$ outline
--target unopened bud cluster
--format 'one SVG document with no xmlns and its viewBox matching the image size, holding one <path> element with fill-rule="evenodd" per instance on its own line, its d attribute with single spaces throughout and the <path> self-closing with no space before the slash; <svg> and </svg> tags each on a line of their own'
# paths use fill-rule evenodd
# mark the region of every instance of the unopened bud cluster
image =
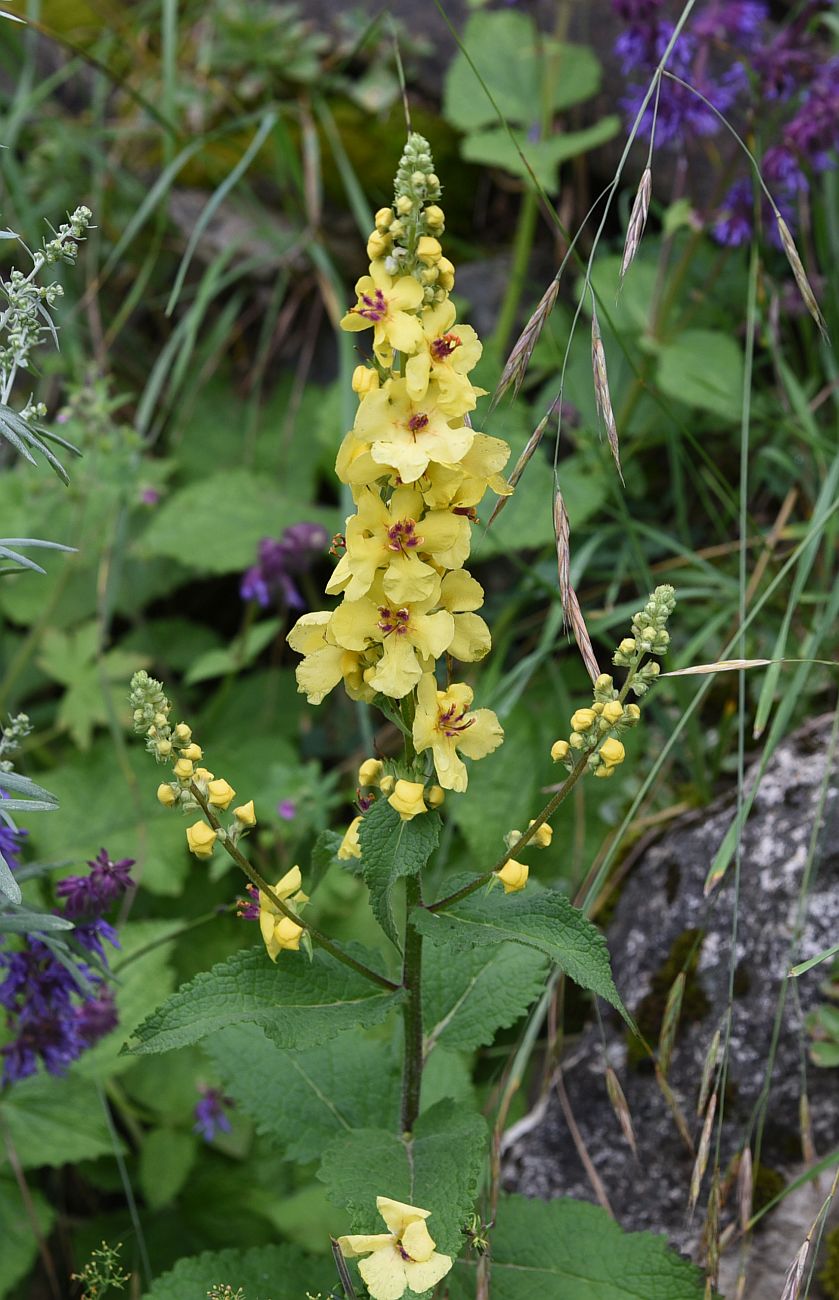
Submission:
<svg viewBox="0 0 839 1300">
<path fill-rule="evenodd" d="M 410 779 L 418 774 L 411 772 L 409 776 L 400 775 L 397 764 L 372 758 L 362 761 L 358 773 L 357 803 L 362 812 L 351 823 L 345 834 L 337 855 L 342 860 L 362 857 L 358 834 L 363 815 L 380 796 L 385 797 L 387 801 L 399 814 L 403 821 L 408 821 L 417 816 L 439 808 L 445 800 L 445 791 L 438 784 L 431 784 L 425 779 Z"/>
<path fill-rule="evenodd" d="M 600 778 L 610 778 L 625 758 L 624 746 L 619 737 L 623 731 L 636 725 L 640 719 L 640 707 L 635 703 L 625 704 L 621 697 L 631 691 L 639 697 L 645 694 L 661 670 L 659 664 L 653 660 L 641 663 L 646 655 L 664 655 L 671 641 L 665 625 L 676 604 L 674 590 L 671 586 L 659 586 L 642 609 L 632 617 L 632 636 L 623 639 L 613 657 L 615 665 L 628 667 L 629 673 L 622 692 L 616 689 L 611 674 L 602 674 L 595 680 L 592 706 L 577 709 L 570 719 L 571 730 L 568 739 L 557 740 L 551 748 L 551 757 L 556 762 L 562 762 L 569 770 L 573 769 L 579 758 L 585 756 L 588 769 Z"/>
<path fill-rule="evenodd" d="M 7 756 L 18 749 L 22 740 L 32 732 L 32 726 L 28 715 L 23 712 L 13 717 L 10 716 L 8 723 L 0 729 L 0 771 L 13 771 L 14 763 Z"/>
<path fill-rule="evenodd" d="M 501 869 L 493 873 L 495 879 L 489 883 L 494 884 L 496 879 L 502 884 L 505 893 L 519 892 L 526 886 L 529 875 L 529 865 L 510 857 Z M 524 851 L 529 848 L 546 848 L 550 846 L 553 836 L 553 828 L 547 823 L 542 823 L 528 841 Z M 514 828 L 505 835 L 505 847 L 510 854 L 522 838 L 522 833 Z M 534 822 L 532 818 L 528 825 L 528 829 L 533 826 Z"/>
<path fill-rule="evenodd" d="M 82 204 L 69 217 L 68 222 L 62 223 L 52 240 L 43 243 L 43 254 L 48 265 L 60 260 L 74 266 L 78 252 L 78 243 L 84 239 L 92 218 L 92 211 Z"/>
<path fill-rule="evenodd" d="M 441 194 L 440 181 L 434 172 L 429 143 L 421 136 L 413 132 L 408 138 L 395 178 L 393 206 L 379 209 L 375 216 L 375 229 L 368 240 L 367 253 L 372 260 L 383 259 L 385 269 L 391 276 L 412 274 L 423 287 L 425 303 L 441 302 L 454 285 L 454 266 L 443 256 L 439 238 L 445 230 L 445 216 L 437 201 Z"/>
<path fill-rule="evenodd" d="M 192 728 L 184 721 L 172 726 L 169 720 L 172 706 L 160 682 L 141 670 L 132 676 L 129 697 L 132 710 L 134 732 L 145 736 L 147 748 L 158 762 L 172 763 L 173 780 L 159 784 L 157 791 L 158 801 L 165 807 L 177 807 L 188 813 L 203 809 L 202 801 L 217 813 L 225 812 L 234 800 L 236 792 L 228 782 L 201 765 L 203 750 L 193 739 Z M 188 848 L 197 858 L 210 859 L 218 839 L 225 839 L 234 845 L 244 832 L 256 824 L 253 800 L 233 809 L 233 819 L 229 826 L 215 828 L 201 818 L 186 829 Z"/>
</svg>

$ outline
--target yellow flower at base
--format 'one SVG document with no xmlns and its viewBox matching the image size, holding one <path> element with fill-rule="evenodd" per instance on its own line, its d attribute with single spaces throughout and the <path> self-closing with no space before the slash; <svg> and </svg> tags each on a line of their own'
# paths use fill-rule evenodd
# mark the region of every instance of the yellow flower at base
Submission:
<svg viewBox="0 0 839 1300">
<path fill-rule="evenodd" d="M 173 806 L 177 800 L 177 794 L 170 784 L 160 784 L 157 790 L 157 798 L 160 803 L 167 807 Z"/>
<path fill-rule="evenodd" d="M 253 827 L 256 823 L 256 817 L 254 805 L 254 801 L 250 800 L 247 804 L 239 806 L 234 809 L 234 816 L 244 827 Z"/>
<path fill-rule="evenodd" d="M 374 261 L 370 268 L 370 275 L 362 277 L 356 284 L 357 304 L 339 321 L 342 329 L 355 332 L 373 327 L 374 333 L 373 349 L 379 362 L 387 368 L 391 365 L 394 350 L 411 355 L 422 343 L 422 330 L 418 317 L 414 313 L 423 301 L 423 289 L 413 276 L 404 276 L 396 280 L 388 274 L 380 262 Z"/>
<path fill-rule="evenodd" d="M 225 810 L 230 804 L 235 796 L 235 791 L 226 780 L 221 778 L 212 780 L 208 784 L 208 802 L 213 806 Z"/>
<path fill-rule="evenodd" d="M 399 814 L 403 820 L 410 820 L 415 816 L 428 811 L 424 798 L 425 783 L 412 782 L 404 779 L 398 779 L 393 792 L 388 798 L 388 802 Z"/>
<path fill-rule="evenodd" d="M 557 740 L 551 748 L 550 755 L 554 762 L 562 761 L 567 757 L 570 747 L 567 741 L 563 740 Z"/>
<path fill-rule="evenodd" d="M 353 859 L 358 859 L 362 857 L 359 838 L 359 828 L 362 820 L 361 816 L 357 816 L 350 824 L 344 836 L 336 855 L 339 860 L 346 861 Z"/>
<path fill-rule="evenodd" d="M 614 767 L 623 762 L 625 755 L 625 750 L 623 744 L 615 738 L 611 737 L 605 740 L 599 750 L 600 758 L 607 767 Z"/>
<path fill-rule="evenodd" d="M 510 859 L 500 871 L 494 873 L 503 885 L 505 894 L 521 891 L 525 887 L 529 874 L 529 866 L 514 859 Z"/>
<path fill-rule="evenodd" d="M 189 850 L 197 857 L 203 859 L 209 859 L 212 855 L 218 833 L 203 821 L 199 821 L 187 828 L 186 833 Z"/>
<path fill-rule="evenodd" d="M 373 1300 L 400 1300 L 407 1290 L 419 1294 L 434 1287 L 453 1267 L 453 1258 L 437 1252 L 425 1222 L 431 1212 L 383 1197 L 377 1197 L 377 1208 L 390 1232 L 383 1234 L 342 1236 L 337 1242 L 345 1258 L 368 1256 L 359 1263 L 359 1271 Z"/>
<path fill-rule="evenodd" d="M 259 919 L 260 929 L 269 956 L 274 962 L 282 950 L 298 951 L 304 927 L 283 914 L 268 895 L 259 890 Z M 282 902 L 288 899 L 291 903 L 300 904 L 307 902 L 308 898 L 300 889 L 302 879 L 299 866 L 295 866 L 273 886 L 273 892 Z"/>
</svg>

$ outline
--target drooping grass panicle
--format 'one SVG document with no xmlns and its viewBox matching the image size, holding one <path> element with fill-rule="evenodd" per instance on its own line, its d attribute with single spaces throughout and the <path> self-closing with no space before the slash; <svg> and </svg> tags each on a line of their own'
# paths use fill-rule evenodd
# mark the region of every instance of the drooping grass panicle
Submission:
<svg viewBox="0 0 839 1300">
<path fill-rule="evenodd" d="M 594 683 L 600 675 L 600 670 L 576 592 L 571 582 L 570 571 L 570 526 L 567 512 L 560 488 L 556 486 L 553 512 L 557 554 L 559 590 L 565 622 L 572 631 L 589 675 Z"/>
<path fill-rule="evenodd" d="M 660 1032 L 658 1058 L 660 1068 L 665 1077 L 668 1073 L 680 1017 L 683 998 L 686 982 L 686 976 L 684 970 L 676 976 L 668 994 Z"/>
<path fill-rule="evenodd" d="M 618 435 L 611 398 L 604 347 L 593 293 L 592 296 L 592 365 L 595 396 L 598 414 L 606 433 L 612 455 L 622 483 L 623 477 L 620 461 Z"/>
<path fill-rule="evenodd" d="M 637 1159 L 637 1144 L 630 1110 L 624 1093 L 616 1073 L 610 1065 L 606 1067 L 606 1083 L 607 1093 L 614 1112 L 620 1125 L 624 1137 Z"/>
<path fill-rule="evenodd" d="M 500 496 L 495 504 L 487 524 L 488 529 L 500 513 L 509 499 L 518 483 L 525 469 L 541 442 L 550 420 L 559 410 L 558 398 L 552 404 L 549 410 L 535 428 L 507 480 L 510 491 L 507 495 Z"/>
<path fill-rule="evenodd" d="M 717 1104 L 717 1095 L 715 1091 L 711 1097 L 704 1120 L 697 1153 L 692 1172 L 689 1195 L 688 1212 L 692 1215 L 699 1197 L 702 1181 L 707 1167 L 712 1133 Z"/>
<path fill-rule="evenodd" d="M 747 1233 L 753 1210 L 753 1163 L 751 1147 L 746 1145 L 741 1155 L 737 1175 L 737 1204 L 740 1229 L 743 1234 Z"/>
<path fill-rule="evenodd" d="M 619 286 L 622 287 L 624 278 L 638 251 L 646 227 L 652 190 L 652 172 L 649 164 L 643 171 L 630 214 L 619 276 Z"/>
<path fill-rule="evenodd" d="M 491 402 L 490 411 L 511 386 L 515 397 L 518 393 L 526 373 L 533 351 L 554 306 L 558 294 L 561 274 L 557 273 L 540 300 L 509 354 Z"/>
</svg>

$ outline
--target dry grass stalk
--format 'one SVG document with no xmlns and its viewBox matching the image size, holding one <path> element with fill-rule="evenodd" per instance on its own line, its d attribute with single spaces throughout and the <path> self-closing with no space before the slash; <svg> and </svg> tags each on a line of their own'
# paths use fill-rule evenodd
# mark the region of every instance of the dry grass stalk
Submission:
<svg viewBox="0 0 839 1300">
<path fill-rule="evenodd" d="M 699 1197 L 702 1182 L 707 1166 L 714 1120 L 717 1103 L 717 1093 L 714 1092 L 709 1103 L 701 1135 L 697 1154 L 692 1173 L 689 1196 L 688 1213 L 692 1215 Z"/>
<path fill-rule="evenodd" d="M 665 1077 L 656 1064 L 655 1074 L 658 1086 L 671 1112 L 680 1135 L 691 1155 L 695 1153 L 694 1143 L 685 1117 L 677 1100 Z"/>
<path fill-rule="evenodd" d="M 798 1300 L 809 1254 L 811 1239 L 809 1233 L 786 1274 L 783 1291 L 780 1300 Z"/>
<path fill-rule="evenodd" d="M 719 1223 L 721 1203 L 720 1198 L 719 1175 L 716 1171 L 713 1176 L 709 1193 L 706 1215 L 702 1237 L 705 1259 L 706 1274 L 712 1285 L 716 1287 L 721 1249 L 720 1248 Z"/>
<path fill-rule="evenodd" d="M 601 1207 L 613 1218 L 615 1217 L 602 1181 L 592 1161 L 573 1114 L 564 1084 L 561 1071 L 557 1069 L 554 1080 L 563 1114 L 579 1157 L 583 1165 L 597 1200 Z"/>
<path fill-rule="evenodd" d="M 740 1229 L 743 1234 L 747 1233 L 753 1209 L 753 1161 L 750 1147 L 746 1146 L 741 1155 L 737 1179 L 737 1200 Z"/>
<path fill-rule="evenodd" d="M 570 524 L 561 492 L 557 486 L 554 501 L 554 523 L 557 552 L 559 589 L 566 626 L 571 628 L 590 678 L 594 682 L 600 674 L 600 670 L 577 596 L 570 579 Z"/>
<path fill-rule="evenodd" d="M 778 228 L 783 247 L 789 262 L 798 288 L 805 305 L 824 338 L 828 337 L 826 324 L 812 288 L 810 284 L 790 230 L 780 213 L 776 210 L 775 215 Z"/>
<path fill-rule="evenodd" d="M 541 441 L 549 421 L 558 409 L 559 405 L 559 399 L 557 399 L 543 418 L 539 423 L 528 441 L 507 481 L 510 489 L 510 494 L 499 497 L 490 516 L 487 526 L 489 528 L 505 506 L 522 475 L 526 466 L 535 452 Z"/>
<path fill-rule="evenodd" d="M 617 1076 L 612 1067 L 608 1066 L 606 1070 L 606 1086 L 609 1099 L 620 1125 L 624 1137 L 637 1159 L 637 1147 L 633 1124 L 627 1101 Z"/>
<path fill-rule="evenodd" d="M 595 306 L 592 301 L 592 360 L 594 387 L 598 415 L 605 429 L 613 458 L 622 482 L 624 482 L 620 462 L 618 435 L 611 399 L 607 370 L 605 352 Z"/>
<path fill-rule="evenodd" d="M 642 174 L 633 204 L 629 220 L 619 279 L 621 286 L 625 275 L 636 255 L 646 226 L 651 196 L 652 176 L 651 170 L 648 166 Z"/>
<path fill-rule="evenodd" d="M 799 1102 L 799 1115 L 802 1155 L 805 1163 L 810 1164 L 816 1161 L 816 1153 L 813 1136 L 812 1118 L 807 1093 L 802 1091 Z M 818 1189 L 818 1179 L 815 1185 Z"/>
<path fill-rule="evenodd" d="M 490 411 L 512 385 L 513 395 L 517 395 L 523 381 L 533 351 L 557 298 L 560 280 L 556 277 L 550 284 L 513 347 L 506 362 L 490 405 Z"/>
<path fill-rule="evenodd" d="M 711 1085 L 711 1081 L 717 1062 L 721 1037 L 720 1031 L 716 1030 L 713 1036 L 704 1062 L 697 1108 L 697 1115 L 704 1113 Z"/>
<path fill-rule="evenodd" d="M 668 1073 L 679 1022 L 686 981 L 686 976 L 684 972 L 679 972 L 669 991 L 663 1017 L 659 1039 L 658 1057 L 659 1067 L 666 1078 Z"/>
</svg>

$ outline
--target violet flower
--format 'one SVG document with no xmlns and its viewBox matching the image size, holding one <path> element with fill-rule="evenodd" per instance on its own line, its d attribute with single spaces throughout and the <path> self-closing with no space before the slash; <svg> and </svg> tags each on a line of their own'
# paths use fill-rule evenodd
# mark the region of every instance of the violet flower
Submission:
<svg viewBox="0 0 839 1300">
<path fill-rule="evenodd" d="M 111 908 L 113 904 L 121 898 L 132 884 L 130 870 L 134 863 L 133 859 L 124 859 L 113 862 L 103 847 L 94 860 L 88 861 L 90 871 L 87 876 L 70 876 L 59 882 L 56 887 L 57 896 L 65 899 L 65 914 L 72 919 L 89 916 L 97 917 Z"/>
<path fill-rule="evenodd" d="M 279 540 L 266 538 L 259 542 L 257 563 L 246 571 L 241 581 L 240 594 L 244 600 L 255 600 L 264 608 L 279 600 L 292 609 L 305 608 L 305 602 L 293 578 L 308 571 L 319 556 L 326 549 L 329 539 L 325 528 L 317 524 L 302 521 L 285 529 Z"/>
<path fill-rule="evenodd" d="M 209 1143 L 221 1132 L 230 1132 L 231 1122 L 226 1112 L 235 1106 L 233 1099 L 223 1094 L 219 1088 L 200 1086 L 199 1090 L 202 1094 L 194 1108 L 195 1122 L 193 1131 L 201 1135 Z"/>
</svg>

